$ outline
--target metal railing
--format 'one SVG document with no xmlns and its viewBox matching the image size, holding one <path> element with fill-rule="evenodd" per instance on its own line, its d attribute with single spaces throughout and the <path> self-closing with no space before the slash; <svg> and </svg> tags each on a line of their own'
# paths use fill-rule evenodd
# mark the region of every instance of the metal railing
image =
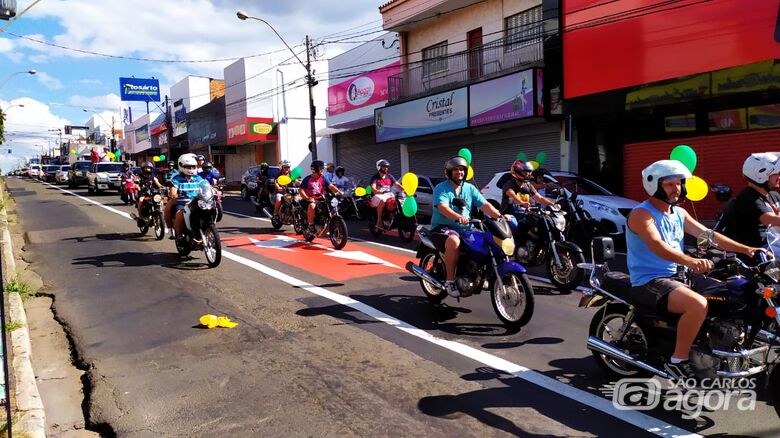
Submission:
<svg viewBox="0 0 780 438">
<path fill-rule="evenodd" d="M 517 34 L 488 43 L 466 51 L 422 61 L 416 65 L 388 78 L 388 99 L 391 103 L 416 97 L 440 90 L 452 88 L 481 80 L 488 77 L 515 70 L 543 61 L 543 25 L 536 25 Z"/>
</svg>

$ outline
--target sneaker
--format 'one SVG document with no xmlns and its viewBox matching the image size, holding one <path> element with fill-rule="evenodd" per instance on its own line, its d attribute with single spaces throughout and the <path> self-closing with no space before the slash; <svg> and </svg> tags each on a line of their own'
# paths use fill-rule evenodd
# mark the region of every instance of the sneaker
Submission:
<svg viewBox="0 0 780 438">
<path fill-rule="evenodd" d="M 175 232 L 173 228 L 170 228 L 168 229 L 169 233 L 169 239 L 171 240 L 175 240 Z"/>
<path fill-rule="evenodd" d="M 670 360 L 664 365 L 664 369 L 670 376 L 671 380 L 678 380 L 697 379 L 696 375 L 689 360 L 685 360 L 681 362 L 674 364 Z"/>
<path fill-rule="evenodd" d="M 445 288 L 446 293 L 450 296 L 457 298 L 458 298 L 462 295 L 461 294 L 457 286 L 454 281 L 446 281 L 444 286 Z"/>
</svg>

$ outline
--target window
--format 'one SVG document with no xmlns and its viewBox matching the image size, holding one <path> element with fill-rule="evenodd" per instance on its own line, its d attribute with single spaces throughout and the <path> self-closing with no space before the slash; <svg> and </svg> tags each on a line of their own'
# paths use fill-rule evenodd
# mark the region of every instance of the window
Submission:
<svg viewBox="0 0 780 438">
<path fill-rule="evenodd" d="M 542 38 L 543 25 L 542 20 L 542 7 L 538 6 L 520 13 L 505 18 L 505 51 L 510 51 L 530 45 L 540 43 Z"/>
<path fill-rule="evenodd" d="M 447 41 L 446 41 L 427 47 L 422 50 L 423 64 L 423 77 L 428 76 L 434 73 L 445 71 L 448 69 L 447 50 Z"/>
</svg>

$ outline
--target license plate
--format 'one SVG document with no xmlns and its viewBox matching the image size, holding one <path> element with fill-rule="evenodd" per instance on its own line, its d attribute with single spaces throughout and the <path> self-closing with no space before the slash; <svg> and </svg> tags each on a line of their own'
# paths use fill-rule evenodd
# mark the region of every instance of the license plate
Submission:
<svg viewBox="0 0 780 438">
<path fill-rule="evenodd" d="M 109 187 L 105 184 L 98 184 L 98 188 L 102 189 L 106 189 Z"/>
</svg>

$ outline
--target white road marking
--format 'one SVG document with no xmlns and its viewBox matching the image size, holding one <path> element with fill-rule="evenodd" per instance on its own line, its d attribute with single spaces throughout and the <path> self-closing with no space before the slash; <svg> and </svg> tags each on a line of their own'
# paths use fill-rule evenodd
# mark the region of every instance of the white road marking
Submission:
<svg viewBox="0 0 780 438">
<path fill-rule="evenodd" d="M 640 412 L 631 410 L 618 410 L 609 400 L 568 385 L 538 372 L 467 345 L 437 337 L 410 324 L 386 314 L 379 310 L 353 299 L 311 284 L 247 258 L 223 250 L 223 256 L 266 275 L 334 302 L 351 308 L 406 333 L 493 368 L 506 372 L 526 381 L 600 411 L 634 426 L 663 437 L 701 437 L 701 435 L 693 433 Z M 128 214 L 58 187 L 47 184 L 60 190 L 116 213 L 129 218 Z"/>
</svg>

